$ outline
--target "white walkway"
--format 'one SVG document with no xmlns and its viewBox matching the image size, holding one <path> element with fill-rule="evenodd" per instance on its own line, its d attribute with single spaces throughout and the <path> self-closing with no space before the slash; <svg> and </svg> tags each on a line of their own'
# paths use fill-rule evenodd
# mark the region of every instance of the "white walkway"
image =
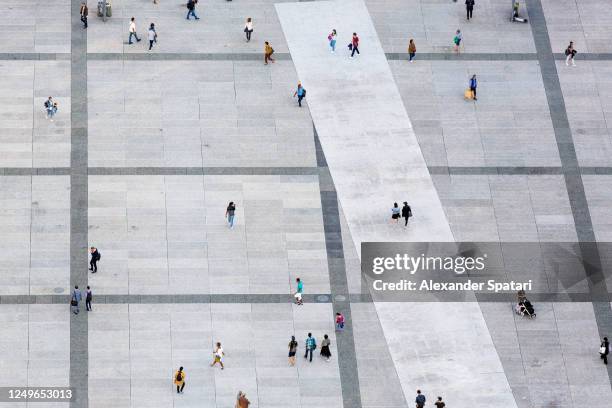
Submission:
<svg viewBox="0 0 612 408">
<path fill-rule="evenodd" d="M 307 101 L 355 244 L 358 250 L 360 242 L 375 241 L 453 241 L 452 234 L 391 72 L 364 2 L 351 0 L 336 3 L 328 2 L 284 3 L 276 6 L 298 76 L 307 91 Z M 407 200 L 414 213 L 409 229 L 389 224 L 392 202 L 400 204 Z M 350 60 L 347 46 L 354 30 L 360 37 L 360 55 Z M 335 54 L 330 53 L 327 37 L 333 27 L 338 31 L 337 50 Z"/>
<path fill-rule="evenodd" d="M 454 241 L 451 231 L 419 146 L 367 9 L 362 0 L 345 0 L 336 2 L 313 2 L 276 4 L 277 10 L 298 75 L 307 92 L 307 100 L 354 244 L 359 255 L 361 242 L 385 241 Z M 487 400 L 500 408 L 516 408 L 515 402 L 498 356 L 477 303 L 377 303 L 376 307 L 406 399 L 411 407 L 416 388 L 422 388 L 432 404 L 436 395 L 444 395 L 449 406 L 472 406 Z M 408 229 L 389 223 L 391 206 L 394 201 L 408 201 L 415 215 Z M 361 55 L 350 60 L 347 47 L 353 31 L 359 33 Z M 330 53 L 327 36 L 333 27 L 338 33 L 336 54 Z"/>
</svg>

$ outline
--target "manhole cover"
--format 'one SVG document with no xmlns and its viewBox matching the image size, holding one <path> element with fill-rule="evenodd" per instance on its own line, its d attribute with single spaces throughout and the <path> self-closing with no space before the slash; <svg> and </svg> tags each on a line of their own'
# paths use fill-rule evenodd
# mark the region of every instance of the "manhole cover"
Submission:
<svg viewBox="0 0 612 408">
<path fill-rule="evenodd" d="M 342 302 L 346 301 L 346 296 L 342 295 L 336 295 L 335 298 L 336 301 Z"/>
<path fill-rule="evenodd" d="M 317 301 L 320 302 L 328 302 L 329 300 L 329 296 L 325 295 L 321 295 L 317 296 Z"/>
</svg>

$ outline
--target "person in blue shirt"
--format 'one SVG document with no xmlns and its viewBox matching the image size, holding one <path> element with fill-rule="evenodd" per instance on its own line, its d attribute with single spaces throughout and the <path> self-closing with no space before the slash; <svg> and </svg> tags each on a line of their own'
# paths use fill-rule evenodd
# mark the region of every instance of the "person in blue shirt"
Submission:
<svg viewBox="0 0 612 408">
<path fill-rule="evenodd" d="M 301 294 L 303 294 L 303 283 L 300 278 L 297 278 L 296 280 L 297 288 L 297 292 Z"/>
<path fill-rule="evenodd" d="M 471 78 L 469 82 L 470 91 L 472 92 L 474 101 L 475 100 L 477 100 L 477 81 L 475 73 Z"/>
<path fill-rule="evenodd" d="M 425 396 L 422 394 L 420 390 L 417 390 L 417 395 L 415 400 L 416 406 L 418 408 L 423 408 L 425 404 L 426 400 Z"/>
<path fill-rule="evenodd" d="M 310 357 L 309 361 L 312 362 L 313 352 L 316 348 L 316 340 L 313 336 L 312 338 L 312 333 L 308 333 L 308 337 L 305 341 L 305 347 L 306 351 L 304 357 L 306 360 L 307 358 L 310 353 Z"/>
<path fill-rule="evenodd" d="M 301 104 L 302 99 L 304 98 L 306 94 L 306 90 L 302 87 L 301 83 L 298 83 L 297 89 L 295 93 L 294 92 L 294 97 L 296 97 L 297 95 L 298 100 L 298 104 L 301 108 L 302 105 Z"/>
</svg>

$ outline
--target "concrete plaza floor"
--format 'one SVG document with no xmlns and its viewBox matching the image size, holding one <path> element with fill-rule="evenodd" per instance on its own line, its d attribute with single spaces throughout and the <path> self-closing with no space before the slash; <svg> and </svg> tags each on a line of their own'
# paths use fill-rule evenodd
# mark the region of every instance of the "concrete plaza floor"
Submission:
<svg viewBox="0 0 612 408">
<path fill-rule="evenodd" d="M 84 31 L 78 17 L 79 0 L 0 1 L 0 94 L 4 103 L 0 118 L 0 379 L 0 387 L 73 386 L 79 396 L 73 402 L 36 403 L 36 407 L 230 407 L 238 390 L 244 390 L 255 408 L 305 407 L 394 408 L 412 406 L 417 388 L 424 390 L 429 405 L 441 394 L 449 407 L 481 406 L 533 408 L 609 407 L 612 373 L 598 359 L 599 338 L 612 334 L 609 276 L 584 277 L 575 284 L 576 298 L 539 293 L 536 320 L 525 320 L 512 313 L 512 301 L 373 303 L 361 295 L 359 245 L 367 232 L 400 240 L 415 239 L 388 221 L 390 203 L 379 209 L 364 191 L 345 189 L 347 173 L 333 171 L 360 150 L 352 145 L 333 152 L 327 140 L 342 123 L 321 116 L 333 108 L 351 112 L 341 85 L 333 107 L 312 86 L 301 110 L 292 96 L 303 66 L 277 9 L 296 7 L 291 1 L 199 1 L 199 21 L 186 21 L 184 0 L 113 0 L 113 16 L 105 23 L 95 16 L 96 0 L 89 0 L 89 28 Z M 380 44 L 380 61 L 389 65 L 384 91 L 398 89 L 393 109 L 403 105 L 412 137 L 435 201 L 454 240 L 529 243 L 610 241 L 612 186 L 612 12 L 604 0 L 526 0 L 521 7 L 530 24 L 510 24 L 509 0 L 478 0 L 472 21 L 466 22 L 463 2 L 416 0 L 365 0 L 365 14 L 325 16 L 374 27 L 367 37 Z M 311 365 L 301 357 L 307 332 L 331 337 L 331 362 L 316 357 Z M 72 316 L 68 304 L 71 286 L 94 289 L 94 311 Z M 146 26 L 154 21 L 160 40 L 150 53 L 144 43 L 127 45 L 128 23 L 135 16 L 140 37 L 146 38 Z M 97 275 L 87 274 L 87 249 L 95 244 L 103 254 Z M 478 102 L 465 102 L 462 94 L 472 73 L 479 77 Z M 226 370 L 209 367 L 215 341 L 224 343 Z M 171 373 L 184 365 L 188 380 L 184 395 L 175 394 Z M 299 342 L 297 367 L 287 365 L 287 343 L 293 334 Z M 579 50 L 575 67 L 566 67 L 562 52 L 571 39 Z M 51 95 L 60 103 L 54 122 L 46 120 L 42 102 Z M 236 227 L 230 231 L 223 222 L 227 202 L 237 202 Z M 305 305 L 292 304 L 296 277 L 305 280 Z M 263 65 L 263 41 L 270 41 L 278 56 L 276 64 Z M 362 81 L 376 84 L 372 68 L 357 56 Z M 465 40 L 459 56 L 450 47 L 456 29 L 461 29 Z M 253 41 L 246 43 L 242 29 L 247 16 L 254 19 Z M 336 57 L 347 63 L 346 33 L 341 31 Z M 347 317 L 346 331 L 336 332 L 332 322 L 337 310 Z M 523 273 L 554 290 L 553 282 L 535 270 Z M 356 211 L 368 214 L 369 228 L 355 229 Z M 416 62 L 407 62 L 408 39 L 417 41 Z M 391 110 L 358 118 L 365 123 L 375 123 Z M 416 222 L 426 212 L 426 203 L 413 207 Z M 379 184 L 405 180 L 391 171 Z M 385 145 L 369 143 L 364 159 Z M 394 200 L 414 202 L 408 192 Z M 27 405 L 0 401 L 1 408 Z M 326 32 L 320 37 L 321 49 L 326 49 Z M 327 62 L 311 69 L 331 70 Z M 369 172 L 352 162 L 361 175 Z M 318 8 L 316 1 L 299 6 Z"/>
</svg>

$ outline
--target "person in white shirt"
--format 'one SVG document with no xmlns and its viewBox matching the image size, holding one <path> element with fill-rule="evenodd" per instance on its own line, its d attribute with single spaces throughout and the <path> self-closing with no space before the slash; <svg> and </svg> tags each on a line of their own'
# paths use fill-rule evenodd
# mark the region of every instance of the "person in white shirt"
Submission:
<svg viewBox="0 0 612 408">
<path fill-rule="evenodd" d="M 246 41 L 249 42 L 250 42 L 251 38 L 251 35 L 253 31 L 253 25 L 252 18 L 248 17 L 250 18 L 247 18 L 245 26 L 244 31 L 246 34 Z"/>
<path fill-rule="evenodd" d="M 137 36 L 136 29 L 135 18 L 133 17 L 132 16 L 131 21 L 129 27 L 129 37 L 128 44 L 132 44 L 132 37 L 133 35 L 136 39 L 138 43 L 139 42 L 142 40 Z"/>
<path fill-rule="evenodd" d="M 153 46 L 153 43 L 157 42 L 157 35 L 155 29 L 154 23 L 151 23 L 149 29 L 148 33 L 149 47 L 149 52 L 152 48 Z"/>
</svg>

